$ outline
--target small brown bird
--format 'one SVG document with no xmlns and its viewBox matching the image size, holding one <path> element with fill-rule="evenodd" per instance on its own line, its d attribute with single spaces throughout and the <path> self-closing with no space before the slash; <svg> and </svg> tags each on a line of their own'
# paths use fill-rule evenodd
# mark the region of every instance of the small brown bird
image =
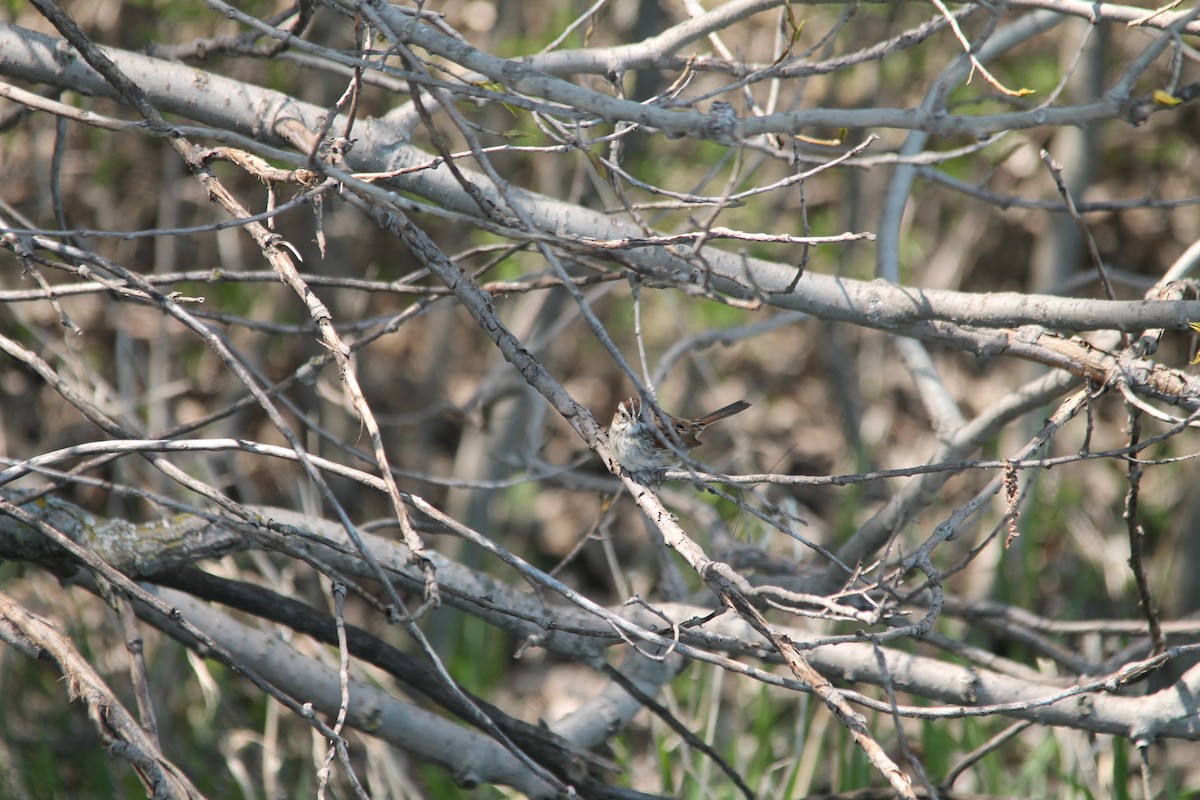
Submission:
<svg viewBox="0 0 1200 800">
<path fill-rule="evenodd" d="M 749 403 L 743 400 L 732 403 L 695 420 L 682 419 L 664 414 L 674 431 L 673 436 L 665 430 L 662 419 L 651 411 L 643 416 L 641 399 L 631 396 L 619 404 L 608 430 L 608 437 L 613 453 L 621 465 L 631 473 L 668 469 L 679 465 L 682 461 L 678 452 L 679 447 L 690 450 L 700 445 L 699 437 L 707 427 L 720 420 L 738 413 L 750 407 Z"/>
</svg>

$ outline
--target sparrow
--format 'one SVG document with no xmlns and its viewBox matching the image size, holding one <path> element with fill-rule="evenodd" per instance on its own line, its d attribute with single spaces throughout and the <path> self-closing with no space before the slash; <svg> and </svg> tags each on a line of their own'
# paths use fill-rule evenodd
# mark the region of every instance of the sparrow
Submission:
<svg viewBox="0 0 1200 800">
<path fill-rule="evenodd" d="M 652 411 L 643 415 L 641 398 L 631 397 L 620 402 L 607 432 L 612 452 L 622 466 L 631 473 L 666 470 L 678 466 L 682 461 L 679 449 L 689 450 L 701 444 L 699 437 L 713 423 L 738 413 L 750 407 L 750 403 L 740 400 L 694 420 L 683 419 L 663 414 L 673 431 L 673 435 L 665 429 L 663 419 Z"/>
</svg>

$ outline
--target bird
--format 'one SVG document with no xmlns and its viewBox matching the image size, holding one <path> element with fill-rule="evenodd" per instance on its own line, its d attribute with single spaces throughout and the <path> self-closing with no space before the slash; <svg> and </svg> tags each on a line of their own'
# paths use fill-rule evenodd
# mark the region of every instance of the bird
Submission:
<svg viewBox="0 0 1200 800">
<path fill-rule="evenodd" d="M 641 399 L 637 397 L 629 397 L 619 403 L 607 432 L 612 451 L 620 465 L 633 474 L 655 471 L 661 472 L 682 464 L 681 452 L 700 446 L 699 436 L 713 423 L 741 412 L 750 407 L 750 403 L 740 400 L 693 420 L 678 418 L 662 412 L 661 416 L 652 410 L 643 415 Z M 671 427 L 671 433 L 664 428 L 664 418 Z"/>
</svg>

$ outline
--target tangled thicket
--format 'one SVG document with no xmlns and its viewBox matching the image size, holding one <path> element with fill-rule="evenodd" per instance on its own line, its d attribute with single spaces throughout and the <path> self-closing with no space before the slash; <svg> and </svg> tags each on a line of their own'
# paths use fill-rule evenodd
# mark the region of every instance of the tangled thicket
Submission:
<svg viewBox="0 0 1200 800">
<path fill-rule="evenodd" d="M 30 2 L 0 26 L 0 514 L 1 762 L 9 796 L 79 793 L 103 775 L 160 796 L 447 795 L 451 786 L 497 785 L 532 796 L 792 797 L 873 787 L 887 796 L 1183 796 L 1200 788 L 1191 748 L 1200 733 L 1194 440 L 1200 385 L 1188 366 L 1200 303 L 1189 273 L 1200 258 L 1199 10 L 1158 10 L 1072 0 L 1009 0 L 1004 4 L 680 2 L 387 4 L 374 0 L 303 0 L 298 4 Z M 636 394 L 688 418 L 744 397 L 752 408 L 712 429 L 692 460 L 662 477 L 627 474 L 613 461 L 603 429 L 619 400 Z M 70 714 L 62 689 L 31 657 L 52 661 L 91 720 Z M 45 760 L 86 727 L 96 755 Z"/>
</svg>

